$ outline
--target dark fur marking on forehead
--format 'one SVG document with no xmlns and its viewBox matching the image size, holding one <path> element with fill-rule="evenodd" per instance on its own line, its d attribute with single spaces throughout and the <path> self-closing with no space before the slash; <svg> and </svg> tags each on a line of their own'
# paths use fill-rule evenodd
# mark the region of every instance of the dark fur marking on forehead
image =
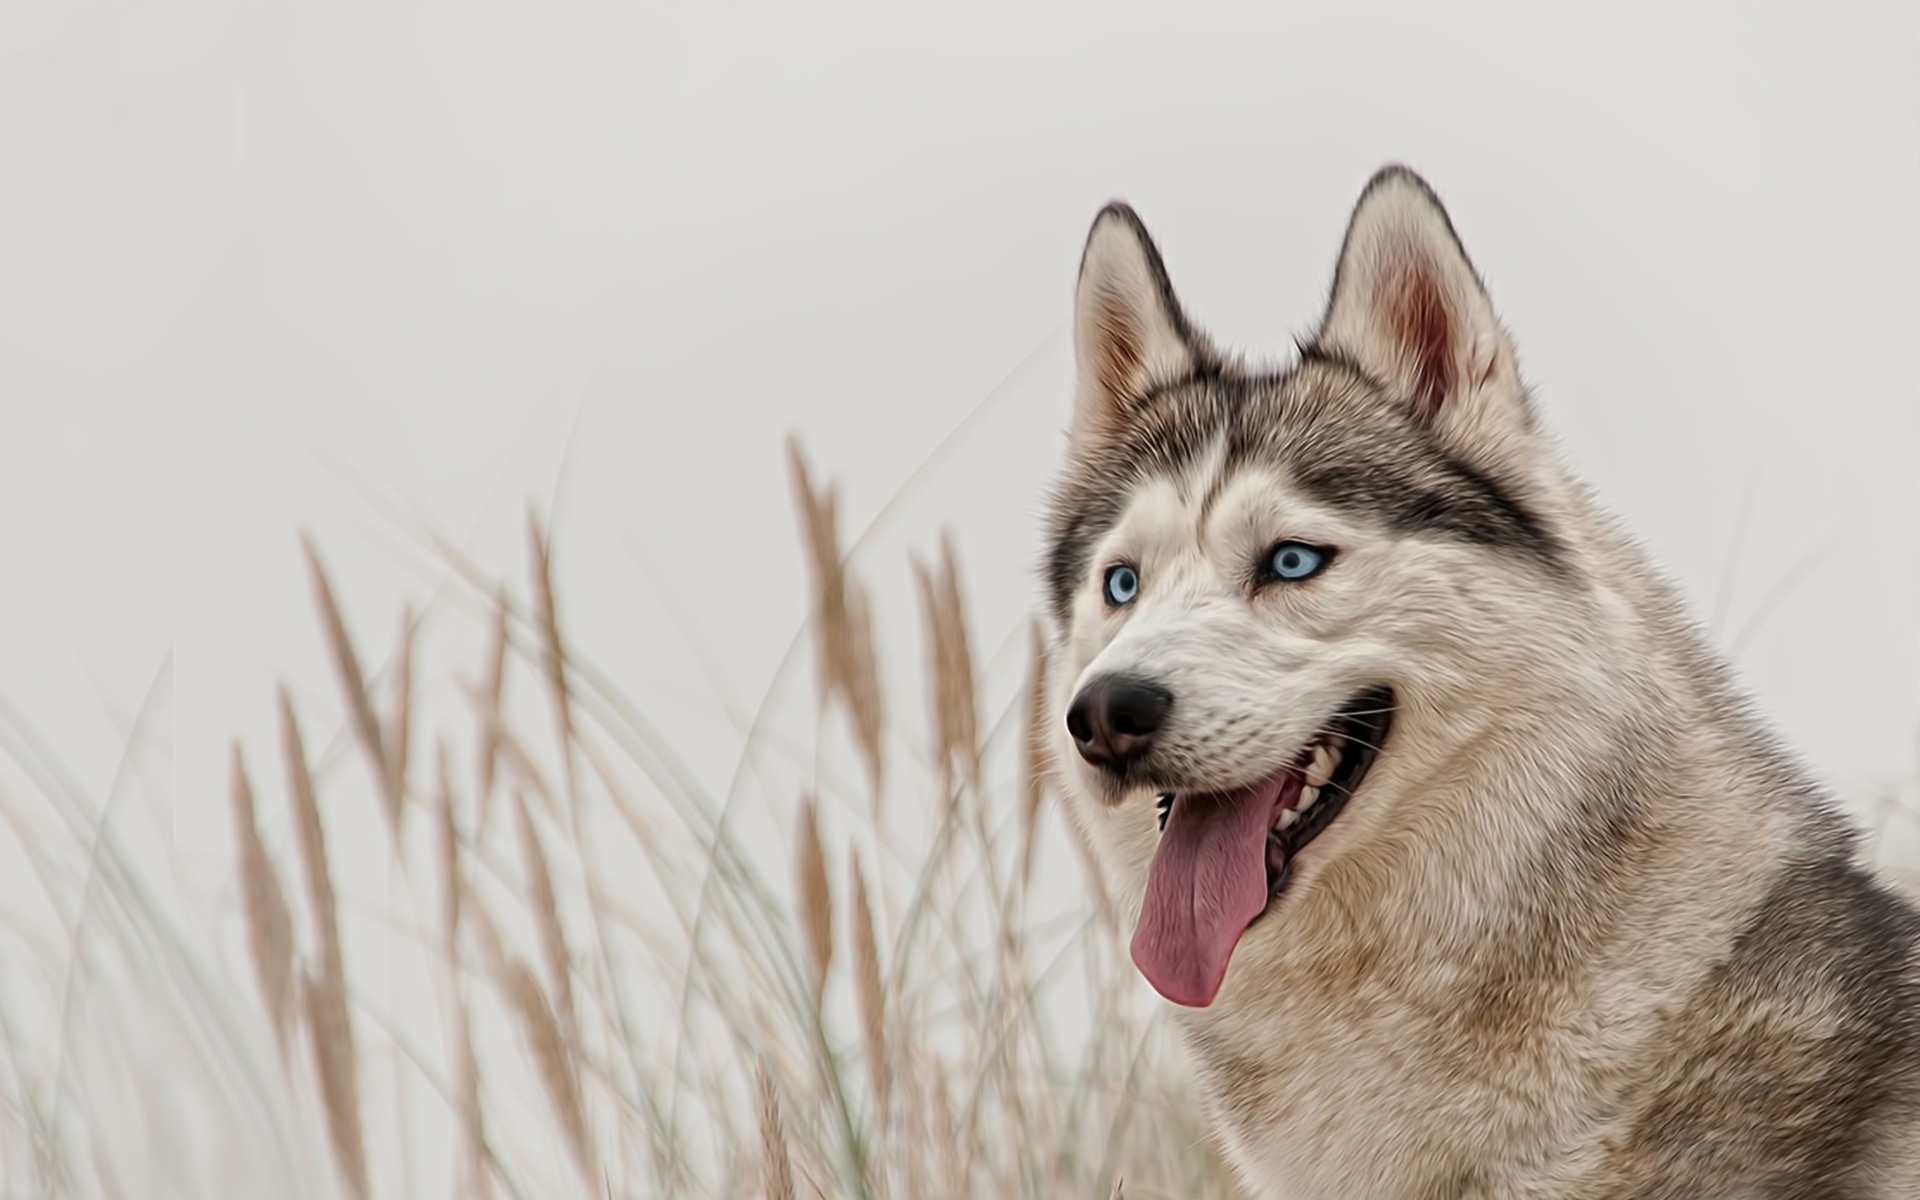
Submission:
<svg viewBox="0 0 1920 1200">
<path fill-rule="evenodd" d="M 1127 489 L 1109 486 L 1101 489 L 1075 493 L 1071 502 L 1064 495 L 1055 501 L 1051 537 L 1043 571 L 1055 618 L 1065 625 L 1070 609 L 1072 596 L 1079 586 L 1095 543 L 1118 521 Z"/>
<path fill-rule="evenodd" d="M 1410 534 L 1436 534 L 1491 548 L 1514 551 L 1557 573 L 1562 570 L 1560 544 L 1535 516 L 1484 473 L 1442 452 L 1437 451 L 1416 465 L 1389 460 L 1336 460 L 1302 463 L 1295 469 L 1300 488 L 1329 506 L 1383 521 L 1391 528 Z"/>
<path fill-rule="evenodd" d="M 1566 569 L 1563 547 L 1545 523 L 1494 476 L 1448 451 L 1404 405 L 1385 399 L 1379 383 L 1345 359 L 1314 352 L 1266 394 L 1265 403 L 1237 412 L 1229 448 L 1229 462 L 1264 461 L 1288 472 L 1302 489 L 1323 503 L 1410 535 L 1433 535 L 1515 553 L 1557 575 Z"/>
<path fill-rule="evenodd" d="M 1315 354 L 1293 371 L 1263 374 L 1205 368 L 1152 390 L 1123 436 L 1090 450 L 1083 448 L 1054 497 L 1050 545 L 1043 569 L 1055 616 L 1065 622 L 1074 592 L 1083 585 L 1091 549 L 1120 517 L 1131 489 L 1150 477 L 1177 475 L 1224 435 L 1228 452 L 1221 479 L 1245 463 L 1269 463 L 1287 472 L 1305 492 L 1324 503 L 1406 534 L 1437 536 L 1515 553 L 1557 575 L 1566 570 L 1561 544 L 1540 519 L 1489 474 L 1449 454 L 1417 422 L 1377 397 L 1378 384 L 1342 360 Z"/>
<path fill-rule="evenodd" d="M 1248 381 L 1204 365 L 1191 376 L 1159 384 L 1146 396 L 1125 435 L 1090 450 L 1081 448 L 1052 497 L 1049 546 L 1042 569 L 1055 616 L 1064 623 L 1075 591 L 1082 585 L 1092 548 L 1120 518 L 1131 490 L 1148 478 L 1173 474 L 1198 457 L 1221 432 L 1232 412 L 1243 402 Z"/>
</svg>

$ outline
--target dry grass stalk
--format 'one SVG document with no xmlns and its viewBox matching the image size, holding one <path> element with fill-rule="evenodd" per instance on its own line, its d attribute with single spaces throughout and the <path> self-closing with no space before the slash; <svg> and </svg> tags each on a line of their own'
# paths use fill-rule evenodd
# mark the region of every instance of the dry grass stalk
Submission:
<svg viewBox="0 0 1920 1200">
<path fill-rule="evenodd" d="M 486 1135 L 480 1089 L 480 1074 L 472 1040 L 470 1016 L 463 996 L 458 1003 L 456 1050 L 458 1056 L 455 1086 L 461 1141 L 461 1173 L 464 1180 L 462 1194 L 483 1200 L 491 1194 L 491 1182 L 486 1170 Z"/>
<path fill-rule="evenodd" d="M 846 642 L 845 693 L 855 737 L 867 771 L 873 817 L 877 824 L 880 820 L 884 781 L 884 706 L 879 677 L 870 604 L 866 587 L 849 575 L 845 582 Z"/>
<path fill-rule="evenodd" d="M 978 788 L 980 764 L 977 707 L 972 658 L 951 538 L 943 536 L 940 563 L 935 569 L 915 560 L 914 567 L 927 634 L 927 651 L 938 758 L 949 789 L 955 776 Z"/>
<path fill-rule="evenodd" d="M 547 1116 L 594 1194 L 605 1193 L 600 1169 L 645 1173 L 648 1153 L 664 1194 L 700 1195 L 694 1180 L 732 1176 L 773 1197 L 811 1195 L 846 1162 L 873 1196 L 1109 1195 L 1115 1180 L 1100 1165 L 1117 1153 L 1135 1193 L 1228 1197 L 1232 1186 L 1187 1125 L 1169 1124 L 1158 1141 L 1143 1141 L 1128 1121 L 1141 1035 L 1118 1001 L 1125 956 L 1085 955 L 1089 1051 L 1048 1040 L 1032 1012 L 1045 977 L 1031 977 L 1021 940 L 1022 890 L 991 879 L 990 844 L 936 835 L 925 857 L 904 867 L 969 880 L 951 891 L 923 883 L 897 929 L 857 850 L 848 846 L 840 885 L 832 885 L 818 804 L 804 799 L 795 836 L 796 921 L 712 921 L 716 952 L 736 954 L 742 970 L 688 1001 L 698 1019 L 667 1035 L 677 1049 L 670 1068 L 642 1030 L 637 1044 L 609 1043 L 635 1060 L 637 1094 L 608 1078 L 607 1130 L 595 1137 L 595 1069 L 576 1022 L 600 1011 L 576 991 L 610 960 L 604 937 L 569 948 L 558 914 L 547 839 L 566 823 L 562 789 L 535 766 L 501 701 L 516 633 L 504 594 L 495 592 L 492 655 L 469 691 L 481 720 L 479 813 L 462 813 L 445 746 L 435 748 L 433 788 L 416 777 L 412 797 L 432 803 L 434 837 L 413 850 L 440 859 L 442 936 L 456 977 L 445 1013 L 450 1065 L 447 1098 L 460 1196 L 505 1192 L 524 1171 L 488 1139 L 487 1086 L 476 1058 L 483 1006 L 459 974 L 462 959 L 480 966 L 531 1051 Z M 368 1172 L 347 986 L 318 805 L 290 703 L 280 699 L 306 892 L 281 899 L 312 912 L 320 943 L 309 975 L 289 966 L 296 1031 L 304 1013 L 332 1148 L 344 1179 L 363 1192 Z M 839 561 L 833 488 L 816 485 L 793 450 L 796 490 L 827 627 L 819 630 L 824 699 L 844 702 L 879 808 L 880 700 L 871 596 Z M 977 684 L 952 540 L 943 539 L 939 554 L 917 568 L 941 760 L 948 792 L 984 822 Z M 527 878 L 506 902 L 525 906 L 541 945 L 515 958 L 491 917 L 478 866 L 492 802 L 511 806 Z M 1017 883 L 1038 874 L 1036 842 L 1056 836 L 1044 818 L 1049 779 L 1043 723 L 1045 680 L 1036 627 L 1014 811 L 1024 827 Z M 850 912 L 848 970 L 869 1086 L 844 1078 L 819 989 L 831 977 L 836 899 Z M 527 610 L 557 708 L 586 680 L 559 640 L 547 548 L 534 528 L 536 598 Z M 1077 824 L 1063 820 L 1108 930 L 1118 929 L 1106 884 Z M 745 1101 L 720 1047 L 764 1046 L 758 1096 Z M 560 710 L 564 753 L 583 751 L 620 805 L 616 775 L 570 727 L 585 714 Z M 357 666 L 336 611 L 329 622 L 336 672 L 350 684 Z M 815 993 L 794 995 L 780 972 L 790 951 L 808 960 Z M 977 895 L 998 908 L 991 948 L 972 913 L 951 909 Z M 379 730 L 386 765 L 405 740 L 397 708 Z M 403 648 L 393 691 L 415 701 L 414 655 Z M 754 890 L 725 900 L 775 904 L 760 882 L 725 878 L 717 886 Z M 706 1111 L 725 1132 L 711 1148 L 689 1133 Z M 382 774 L 382 787 L 407 793 L 405 775 Z M 663 1092 L 653 1092 L 648 1061 L 659 1063 Z M 645 939 L 637 913 L 619 929 Z M 236 761 L 236 817 L 245 802 Z"/>
<path fill-rule="evenodd" d="M 491 1194 L 491 1182 L 485 1171 L 485 1136 L 478 1066 L 472 1042 L 471 1017 L 460 979 L 460 936 L 466 888 L 460 857 L 459 831 L 446 745 L 440 742 L 436 754 L 436 807 L 439 819 L 439 853 L 443 887 L 442 924 L 444 950 L 454 981 L 454 1036 L 456 1056 L 454 1088 L 461 1142 L 462 1195 L 483 1198 Z"/>
<path fill-rule="evenodd" d="M 318 928 L 320 973 L 303 987 L 303 1000 L 321 1082 L 331 1140 L 344 1172 L 362 1197 L 367 1194 L 367 1174 L 359 1100 L 358 1076 L 336 902 L 327 857 L 324 828 L 296 714 L 284 688 L 278 693 L 283 747 L 310 907 Z"/>
<path fill-rule="evenodd" d="M 946 653 L 944 676 L 938 683 L 953 709 L 952 718 L 955 752 L 959 756 L 958 765 L 969 782 L 977 789 L 980 783 L 980 744 L 977 707 L 977 693 L 968 624 L 960 588 L 960 573 L 951 534 L 943 533 L 941 540 L 941 602 Z"/>
<path fill-rule="evenodd" d="M 438 843 L 442 881 L 442 922 L 444 945 L 449 964 L 457 970 L 459 962 L 458 942 L 464 886 L 461 872 L 458 823 L 451 783 L 447 749 L 444 741 L 438 744 L 436 755 L 436 786 L 435 791 L 439 838 Z"/>
<path fill-rule="evenodd" d="M 813 981 L 816 1006 L 824 991 L 833 953 L 833 906 L 831 888 L 820 831 L 817 803 L 809 796 L 801 802 L 796 850 L 796 878 L 802 928 L 814 973 Z"/>
<path fill-rule="evenodd" d="M 278 694 L 283 753 L 309 904 L 317 928 L 322 969 L 329 971 L 343 970 L 336 904 L 327 857 L 325 834 L 312 778 L 307 762 L 302 734 L 289 696 L 283 687 Z"/>
<path fill-rule="evenodd" d="M 1048 680 L 1044 638 L 1040 625 L 1036 622 L 1031 626 L 1030 655 L 1031 661 L 1027 690 L 1021 761 L 1022 818 L 1023 836 L 1021 877 L 1023 885 L 1030 883 L 1038 837 L 1040 816 L 1047 792 L 1050 761 L 1046 732 L 1048 725 L 1046 708 Z"/>
<path fill-rule="evenodd" d="M 843 561 L 837 533 L 837 494 L 831 483 L 816 490 L 796 441 L 790 437 L 787 444 L 790 470 L 814 591 L 814 622 L 818 695 L 823 717 L 837 697 L 844 702 L 867 774 L 875 820 L 879 820 L 884 784 L 884 710 L 868 594 Z"/>
<path fill-rule="evenodd" d="M 510 968 L 510 960 L 497 927 L 480 897 L 469 890 L 463 893 L 462 910 L 463 927 L 472 937 L 477 947 L 479 960 L 489 974 L 497 978 L 505 975 Z"/>
<path fill-rule="evenodd" d="M 1022 978 L 1016 950 L 1010 934 L 1003 937 L 997 992 L 1000 1002 L 999 1028 L 1007 1033 L 1001 1040 L 1000 1056 L 1002 1060 L 1000 1087 L 1006 1109 L 1005 1122 L 1006 1160 L 1016 1179 L 1023 1170 L 1030 1140 L 1036 1131 L 1029 1123 L 1022 1070 L 1021 1042 L 1016 1032 L 1027 1014 L 1027 1007 L 1031 1002 L 1031 990 Z M 1035 1113 L 1035 1119 L 1043 1118 L 1045 1113 Z"/>
<path fill-rule="evenodd" d="M 1026 844 L 1023 850 L 1023 877 L 1030 877 L 1040 810 L 1044 803 L 1052 762 L 1047 740 L 1046 687 L 1047 683 L 1044 638 L 1037 623 L 1033 628 L 1031 640 L 1032 663 L 1028 686 L 1025 737 L 1022 760 L 1023 814 Z M 1064 822 L 1093 894 L 1097 914 L 1104 927 L 1111 931 L 1119 928 L 1118 913 L 1108 889 L 1103 871 L 1084 830 L 1071 818 Z"/>
<path fill-rule="evenodd" d="M 904 1178 L 918 1181 L 931 1178 L 932 1171 L 928 1164 L 931 1151 L 928 1137 L 912 1135 L 930 1126 L 928 1071 L 922 1069 L 921 1055 L 911 1034 L 898 1038 L 889 1049 L 895 1060 L 888 1067 L 895 1079 L 892 1088 L 898 1104 L 892 1115 L 894 1127 L 904 1132 L 889 1145 L 894 1151 L 894 1169 Z M 903 1030 L 911 1019 L 909 1013 L 901 1017 Z"/>
<path fill-rule="evenodd" d="M 553 785 L 544 777 L 516 736 L 507 726 L 496 726 L 496 743 L 498 756 L 512 774 L 531 791 L 548 815 L 559 821 L 562 816 Z"/>
<path fill-rule="evenodd" d="M 551 697 L 569 789 L 572 793 L 574 727 L 571 698 L 568 689 L 565 652 L 559 628 L 552 578 L 550 548 L 536 516 L 530 512 L 528 522 L 529 550 L 533 568 L 535 615 L 541 635 L 541 659 L 543 672 Z"/>
<path fill-rule="evenodd" d="M 830 484 L 816 491 L 797 441 L 790 437 L 787 443 L 790 473 L 815 593 L 816 661 L 818 696 L 823 713 L 845 685 L 850 660 L 843 571 L 837 536 L 837 495 Z"/>
<path fill-rule="evenodd" d="M 487 671 L 480 694 L 481 725 L 478 758 L 478 830 L 483 836 L 487 829 L 498 756 L 498 731 L 501 725 L 508 649 L 510 644 L 509 609 L 504 590 L 495 594 L 493 637 L 489 650 Z"/>
<path fill-rule="evenodd" d="M 876 1118 L 884 1125 L 890 1106 L 893 1066 L 887 1057 L 886 1003 L 876 918 L 871 906 L 864 871 L 857 855 L 849 851 L 849 870 L 852 880 L 852 909 L 853 971 L 865 1051 L 875 1103 Z"/>
<path fill-rule="evenodd" d="M 523 795 L 516 791 L 514 795 L 516 826 L 529 887 L 528 903 L 533 915 L 542 953 L 554 990 L 555 1002 L 562 1028 L 570 1035 L 577 1028 L 572 981 L 571 955 L 559 913 L 549 863 Z"/>
<path fill-rule="evenodd" d="M 581 1173 L 591 1188 L 598 1189 L 600 1184 L 594 1145 L 586 1123 L 585 1112 L 575 1067 L 566 1042 L 534 974 L 526 964 L 516 959 L 510 963 L 503 981 L 508 1000 L 519 1017 L 544 1088 Z"/>
<path fill-rule="evenodd" d="M 948 1089 L 946 1071 L 936 1071 L 926 1080 L 932 1096 L 931 1110 L 932 1126 L 926 1133 L 938 1148 L 937 1158 L 940 1184 L 939 1194 L 949 1197 L 962 1197 L 966 1195 L 969 1166 L 965 1143 L 969 1141 L 956 1124 Z"/>
<path fill-rule="evenodd" d="M 346 699 L 352 726 L 366 758 L 374 771 L 390 826 L 398 842 L 402 798 L 393 791 L 392 776 L 382 728 L 371 701 L 360 661 L 353 647 L 328 576 L 309 536 L 303 534 L 301 538 L 332 659 Z"/>
<path fill-rule="evenodd" d="M 942 790 L 950 793 L 954 767 L 955 739 L 949 701 L 942 684 L 945 656 L 942 646 L 943 614 L 938 583 L 933 572 L 915 557 L 912 564 L 926 632 L 927 665 L 930 682 L 930 698 L 935 740 L 935 758 L 942 775 Z"/>
<path fill-rule="evenodd" d="M 357 1058 L 350 1026 L 343 980 L 323 972 L 319 977 L 305 976 L 301 991 L 330 1138 L 343 1174 L 355 1195 L 364 1198 L 370 1194 L 368 1170 L 358 1103 Z"/>
<path fill-rule="evenodd" d="M 1120 929 L 1118 912 L 1108 887 L 1102 867 L 1087 834 L 1076 820 L 1070 818 L 1062 822 L 1067 829 L 1093 895 L 1097 916 L 1110 936 Z"/>
<path fill-rule="evenodd" d="M 262 995 L 284 1058 L 293 1034 L 296 1004 L 292 920 L 284 892 L 257 828 L 254 797 L 240 748 L 236 743 L 232 751 L 233 801 L 239 868 L 251 954 Z"/>
<path fill-rule="evenodd" d="M 757 1073 L 757 1090 L 761 1152 L 762 1193 L 766 1200 L 794 1200 L 796 1194 L 791 1163 L 779 1100 L 771 1078 L 762 1064 Z"/>
<path fill-rule="evenodd" d="M 415 622 L 411 607 L 403 608 L 400 639 L 394 669 L 394 706 L 384 736 L 386 779 L 386 796 L 390 805 L 400 805 L 388 814 L 396 829 L 400 826 L 407 789 L 411 736 Z"/>
</svg>

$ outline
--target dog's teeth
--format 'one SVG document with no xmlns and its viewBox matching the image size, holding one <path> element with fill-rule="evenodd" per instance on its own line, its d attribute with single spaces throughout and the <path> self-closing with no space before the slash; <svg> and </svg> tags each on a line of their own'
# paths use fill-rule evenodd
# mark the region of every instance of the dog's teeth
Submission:
<svg viewBox="0 0 1920 1200">
<path fill-rule="evenodd" d="M 1305 773 L 1305 782 L 1308 787 L 1316 789 L 1325 785 L 1330 778 L 1337 764 L 1337 753 L 1324 742 L 1315 744 L 1312 756 Z"/>
<path fill-rule="evenodd" d="M 1307 786 L 1302 788 L 1295 810 L 1303 812 L 1313 806 L 1320 797 L 1320 789 L 1316 786 Z"/>
<path fill-rule="evenodd" d="M 1277 829 L 1284 830 L 1289 828 L 1299 819 L 1299 813 L 1294 809 L 1286 809 L 1281 811 L 1277 824 Z"/>
</svg>

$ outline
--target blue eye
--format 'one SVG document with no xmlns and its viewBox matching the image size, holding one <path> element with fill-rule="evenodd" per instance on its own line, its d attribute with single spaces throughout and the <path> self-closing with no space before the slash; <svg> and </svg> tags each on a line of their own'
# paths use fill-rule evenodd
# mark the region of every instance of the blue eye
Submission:
<svg viewBox="0 0 1920 1200">
<path fill-rule="evenodd" d="M 1139 576 L 1134 568 L 1123 563 L 1112 567 L 1107 571 L 1104 580 L 1104 592 L 1107 603 L 1115 607 L 1122 607 L 1132 602 L 1138 595 L 1140 584 Z"/>
<path fill-rule="evenodd" d="M 1288 582 L 1300 582 L 1310 578 L 1324 569 L 1331 557 L 1328 551 L 1298 541 L 1285 541 L 1274 546 L 1265 567 L 1269 577 Z"/>
</svg>

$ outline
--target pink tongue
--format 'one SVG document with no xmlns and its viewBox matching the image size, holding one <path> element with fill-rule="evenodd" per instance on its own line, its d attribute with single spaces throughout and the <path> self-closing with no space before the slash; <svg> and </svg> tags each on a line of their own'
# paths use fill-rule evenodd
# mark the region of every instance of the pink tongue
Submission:
<svg viewBox="0 0 1920 1200">
<path fill-rule="evenodd" d="M 1182 797 L 1173 803 L 1151 867 L 1140 918 L 1131 945 L 1131 958 L 1150 984 L 1167 1000 L 1188 1007 L 1206 1007 L 1215 998 L 1242 933 L 1270 902 L 1266 844 L 1287 774 L 1227 795 Z"/>
</svg>

